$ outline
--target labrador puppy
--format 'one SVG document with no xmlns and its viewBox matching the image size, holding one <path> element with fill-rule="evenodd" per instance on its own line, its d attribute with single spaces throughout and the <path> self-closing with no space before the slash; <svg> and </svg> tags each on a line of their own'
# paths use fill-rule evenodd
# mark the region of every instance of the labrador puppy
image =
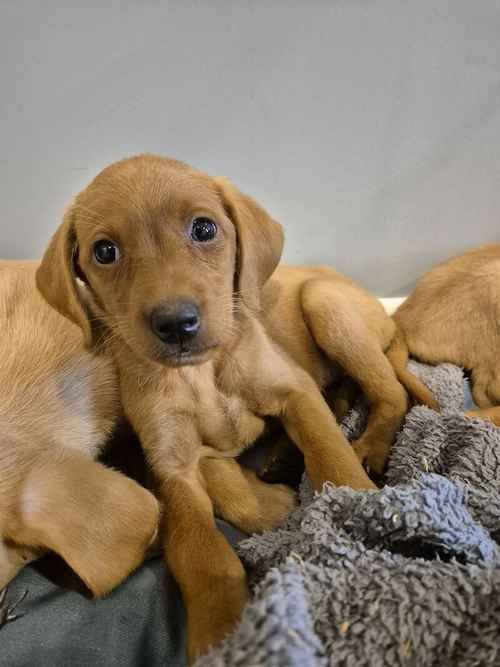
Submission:
<svg viewBox="0 0 500 667">
<path fill-rule="evenodd" d="M 481 246 L 447 261 L 432 269 L 418 281 L 413 292 L 398 309 L 393 316 L 400 332 L 389 353 L 398 373 L 403 372 L 410 355 L 424 362 L 431 363 L 449 362 L 463 367 L 471 372 L 473 398 L 479 409 L 471 411 L 468 415 L 489 418 L 500 426 L 500 364 L 498 360 L 500 345 L 500 245 Z"/>
<path fill-rule="evenodd" d="M 234 459 L 263 433 L 268 419 L 280 420 L 289 436 L 302 452 L 309 477 L 318 491 L 326 481 L 365 490 L 375 489 L 360 461 L 381 473 L 395 435 L 406 413 L 407 397 L 384 353 L 394 337 L 395 326 L 376 299 L 330 268 L 278 267 L 283 245 L 283 229 L 261 206 L 224 179 L 211 177 L 175 160 L 142 154 L 109 166 L 77 197 L 52 241 L 37 272 L 37 286 L 50 304 L 82 329 L 87 348 L 96 350 L 105 341 L 117 364 L 124 410 L 140 438 L 164 507 L 163 541 L 167 562 L 182 589 L 188 615 L 188 649 L 191 660 L 232 631 L 247 597 L 244 568 L 214 523 L 214 512 L 245 530 L 263 530 L 281 521 L 294 506 L 293 493 L 285 487 L 267 485 Z M 361 386 L 371 406 L 366 432 L 352 448 L 341 431 L 321 392 L 346 373 Z"/>
<path fill-rule="evenodd" d="M 84 349 L 81 329 L 50 307 L 37 290 L 35 280 L 38 262 L 4 262 L 0 263 L 0 385 L 0 603 L 3 621 L 13 618 L 5 608 L 5 595 L 1 591 L 24 565 L 50 550 L 57 552 L 76 572 L 95 596 L 102 596 L 121 582 L 143 559 L 147 548 L 156 535 L 158 522 L 158 504 L 153 495 L 131 480 L 95 461 L 121 412 L 117 376 L 110 357 L 95 355 Z"/>
</svg>

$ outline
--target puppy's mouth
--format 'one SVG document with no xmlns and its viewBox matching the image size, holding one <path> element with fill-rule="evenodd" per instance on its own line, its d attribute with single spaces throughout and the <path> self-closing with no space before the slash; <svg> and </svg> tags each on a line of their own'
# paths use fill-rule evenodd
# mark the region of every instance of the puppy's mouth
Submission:
<svg viewBox="0 0 500 667">
<path fill-rule="evenodd" d="M 208 360 L 218 346 L 216 343 L 200 346 L 191 346 L 179 344 L 174 347 L 170 346 L 166 346 L 159 350 L 155 356 L 155 361 L 165 366 L 176 367 L 190 365 L 198 365 Z"/>
</svg>

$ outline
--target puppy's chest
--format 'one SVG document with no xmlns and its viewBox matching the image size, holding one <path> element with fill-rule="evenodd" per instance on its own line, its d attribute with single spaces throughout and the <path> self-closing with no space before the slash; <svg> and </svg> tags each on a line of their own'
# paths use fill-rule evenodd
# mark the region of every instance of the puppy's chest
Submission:
<svg viewBox="0 0 500 667">
<path fill-rule="evenodd" d="M 262 433 L 265 427 L 265 420 L 252 412 L 243 398 L 236 393 L 227 393 L 213 384 L 210 388 L 197 392 L 196 418 L 199 432 L 204 444 L 220 451 L 237 453 L 256 440 Z"/>
</svg>

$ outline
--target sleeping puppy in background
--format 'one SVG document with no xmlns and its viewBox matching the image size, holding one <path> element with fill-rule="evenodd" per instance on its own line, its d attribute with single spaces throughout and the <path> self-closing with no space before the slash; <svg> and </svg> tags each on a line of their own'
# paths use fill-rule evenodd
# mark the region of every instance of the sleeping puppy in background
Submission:
<svg viewBox="0 0 500 667">
<path fill-rule="evenodd" d="M 157 532 L 158 504 L 153 495 L 131 480 L 95 461 L 121 412 L 116 372 L 110 359 L 103 356 L 97 357 L 84 349 L 81 330 L 49 306 L 37 290 L 35 282 L 36 262 L 0 262 L 0 440 L 0 592 L 24 565 L 50 550 L 57 552 L 76 572 L 95 596 L 102 596 L 116 586 L 143 560 L 145 552 Z M 4 607 L 0 612 L 0 620 L 11 620 Z M 3 593 L 0 597 L 0 605 L 6 601 Z"/>
<path fill-rule="evenodd" d="M 144 154 L 114 164 L 102 171 L 74 202 L 51 243 L 37 273 L 37 285 L 49 303 L 83 330 L 87 347 L 98 351 L 104 340 L 118 367 L 123 407 L 139 438 L 156 480 L 160 500 L 165 504 L 163 542 L 167 561 L 182 590 L 188 617 L 188 648 L 190 659 L 207 650 L 235 626 L 247 596 L 244 568 L 214 523 L 214 512 L 246 531 L 264 530 L 280 522 L 294 508 L 294 494 L 285 486 L 265 484 L 234 459 L 263 433 L 268 419 L 280 420 L 292 441 L 302 450 L 308 475 L 318 491 L 326 481 L 359 489 L 375 489 L 362 466 L 361 460 L 380 473 L 407 407 L 407 397 L 384 353 L 394 336 L 395 326 L 377 300 L 331 269 L 277 267 L 282 252 L 283 230 L 257 203 L 223 179 L 209 177 L 180 162 Z M 371 404 L 367 430 L 352 449 L 321 393 L 345 373 L 358 382 Z"/>
<path fill-rule="evenodd" d="M 460 366 L 471 372 L 472 394 L 475 402 L 479 409 L 470 411 L 469 415 L 491 419 L 495 424 L 500 425 L 500 245 L 490 245 L 471 250 L 432 269 L 418 281 L 413 292 L 398 309 L 393 316 L 400 333 L 393 343 L 389 355 L 399 375 L 404 372 L 409 355 L 421 361 L 433 364 L 449 362 Z"/>
</svg>

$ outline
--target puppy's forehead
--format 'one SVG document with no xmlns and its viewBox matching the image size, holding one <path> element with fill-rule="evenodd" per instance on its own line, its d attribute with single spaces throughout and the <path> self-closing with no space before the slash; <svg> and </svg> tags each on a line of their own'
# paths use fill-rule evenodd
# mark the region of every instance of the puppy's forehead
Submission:
<svg viewBox="0 0 500 667">
<path fill-rule="evenodd" d="M 99 174 L 90 185 L 77 199 L 76 204 L 81 213 L 94 217 L 96 222 L 103 223 L 126 224 L 153 223 L 170 219 L 184 218 L 197 211 L 204 210 L 216 212 L 223 209 L 217 186 L 210 177 L 183 164 L 166 159 L 150 161 L 139 158 L 112 165 Z"/>
</svg>

